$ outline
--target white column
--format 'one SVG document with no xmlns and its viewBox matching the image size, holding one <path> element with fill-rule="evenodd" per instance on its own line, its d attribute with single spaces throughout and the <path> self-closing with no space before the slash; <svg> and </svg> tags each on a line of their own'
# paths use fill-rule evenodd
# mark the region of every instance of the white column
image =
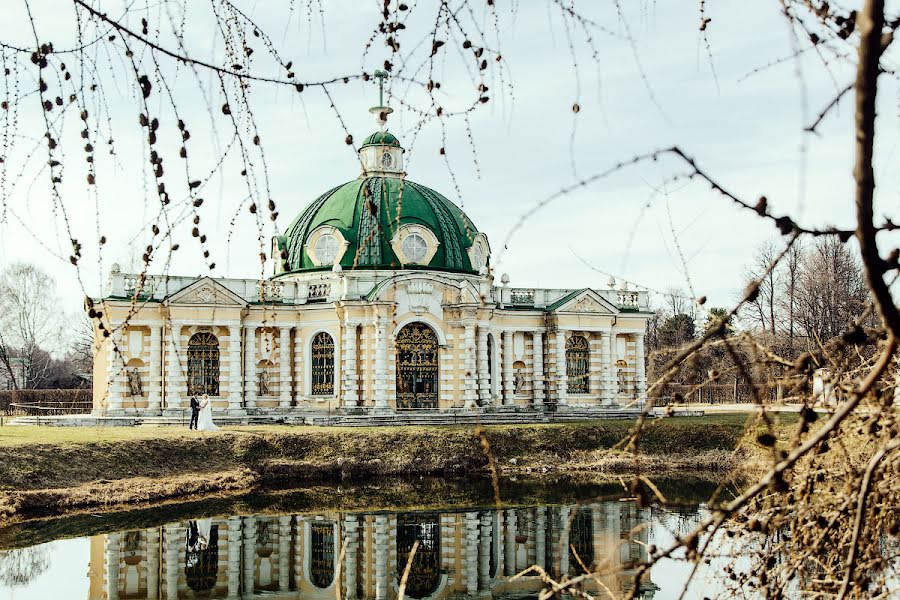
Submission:
<svg viewBox="0 0 900 600">
<path fill-rule="evenodd" d="M 242 544 L 242 530 L 240 517 L 230 517 L 228 520 L 228 542 L 227 565 L 227 591 L 229 599 L 237 599 L 240 595 L 241 552 Z"/>
<path fill-rule="evenodd" d="M 477 512 L 468 512 L 465 516 L 465 543 L 466 571 L 466 583 L 467 593 L 470 597 L 476 595 L 478 591 L 478 555 L 479 521 Z"/>
<path fill-rule="evenodd" d="M 546 507 L 536 507 L 535 528 L 535 564 L 540 567 L 546 569 Z"/>
<path fill-rule="evenodd" d="M 150 325 L 150 346 L 149 350 L 150 354 L 148 365 L 148 403 L 147 412 L 151 414 L 158 414 L 161 409 L 161 391 L 162 375 L 161 352 L 161 326 L 155 325 Z"/>
<path fill-rule="evenodd" d="M 344 520 L 345 552 L 345 563 L 343 567 L 343 572 L 345 576 L 345 581 L 344 586 L 346 599 L 351 600 L 355 599 L 357 595 L 357 586 L 358 580 L 357 567 L 359 539 L 359 524 L 358 517 L 354 515 L 347 515 Z"/>
<path fill-rule="evenodd" d="M 179 555 L 180 557 L 179 530 L 178 526 L 165 526 L 163 541 L 165 545 L 165 564 L 166 600 L 178 598 L 178 584 L 180 569 Z"/>
<path fill-rule="evenodd" d="M 125 392 L 127 375 L 123 360 L 124 347 L 122 334 L 118 331 L 112 331 L 107 341 L 107 379 L 108 383 L 107 398 L 107 410 L 112 412 L 121 411 L 123 407 L 123 397 Z"/>
<path fill-rule="evenodd" d="M 357 324 L 355 321 L 345 320 L 343 335 L 342 353 L 343 357 L 342 373 L 343 377 L 342 391 L 343 391 L 342 405 L 346 407 L 356 407 L 359 403 L 359 383 L 357 359 Z"/>
<path fill-rule="evenodd" d="M 279 408 L 289 408 L 291 405 L 291 366 L 290 345 L 291 327 L 279 327 Z"/>
<path fill-rule="evenodd" d="M 463 398 L 465 408 L 472 408 L 476 407 L 477 390 L 476 373 L 476 363 L 475 356 L 476 352 L 475 325 L 473 322 L 466 322 L 464 326 L 463 348 L 464 354 L 464 367 L 465 371 L 464 376 Z"/>
<path fill-rule="evenodd" d="M 506 330 L 503 334 L 503 344 L 502 348 L 503 364 L 503 405 L 514 405 L 515 386 L 513 366 L 514 360 L 514 353 L 513 332 Z"/>
<path fill-rule="evenodd" d="M 618 381 L 616 365 L 617 359 L 617 334 L 614 332 L 610 332 L 609 341 L 609 348 L 610 362 L 609 366 L 610 392 L 611 399 L 613 404 L 617 404 L 618 398 Z"/>
<path fill-rule="evenodd" d="M 645 367 L 644 344 L 644 332 L 635 334 L 635 352 L 636 356 L 635 373 L 635 395 L 640 400 L 646 400 L 646 384 Z"/>
<path fill-rule="evenodd" d="M 250 325 L 244 326 L 244 371 L 243 375 L 244 395 L 244 408 L 251 409 L 256 407 L 257 390 L 256 363 L 256 326 Z"/>
<path fill-rule="evenodd" d="M 480 518 L 480 536 L 479 541 L 480 545 L 479 556 L 479 589 L 486 590 L 489 588 L 491 575 L 490 570 L 490 552 L 492 533 L 491 529 L 492 519 L 491 514 L 485 511 Z"/>
<path fill-rule="evenodd" d="M 570 552 L 569 545 L 571 523 L 570 522 L 570 509 L 567 507 L 560 507 L 561 532 L 559 545 L 561 550 L 559 558 L 560 568 L 560 576 L 566 576 L 569 571 L 569 556 Z"/>
<path fill-rule="evenodd" d="M 544 401 L 543 360 L 542 334 L 539 330 L 533 333 L 533 358 L 532 367 L 533 403 L 535 407 L 542 406 Z"/>
<path fill-rule="evenodd" d="M 146 530 L 146 538 L 147 542 L 146 559 L 147 600 L 157 600 L 159 597 L 159 569 L 160 547 L 160 533 L 159 529 L 154 527 Z"/>
<path fill-rule="evenodd" d="M 255 584 L 256 560 L 256 521 L 255 517 L 245 517 L 244 522 L 243 551 L 244 549 L 243 560 L 244 588 L 244 594 L 249 597 L 253 595 Z"/>
<path fill-rule="evenodd" d="M 229 412 L 241 412 L 241 406 L 242 375 L 241 356 L 241 328 L 239 324 L 228 325 L 229 361 L 228 386 L 227 385 L 228 403 L 228 408 Z"/>
<path fill-rule="evenodd" d="M 107 581 L 106 582 L 108 600 L 117 600 L 119 596 L 119 588 L 118 584 L 119 577 L 120 555 L 120 533 L 113 533 L 106 536 L 105 547 L 106 558 L 105 556 Z"/>
<path fill-rule="evenodd" d="M 567 404 L 567 388 L 568 382 L 566 366 L 565 346 L 566 340 L 565 332 L 558 329 L 555 336 L 556 346 L 555 350 L 557 397 L 557 401 L 558 405 L 562 406 Z"/>
<path fill-rule="evenodd" d="M 614 403 L 614 372 L 613 368 L 614 362 L 611 355 L 610 332 L 605 330 L 601 335 L 600 349 L 601 351 L 601 378 L 600 382 L 601 404 L 608 405 Z"/>
<path fill-rule="evenodd" d="M 478 388 L 480 404 L 483 406 L 490 404 L 491 398 L 491 383 L 489 375 L 488 336 L 487 324 L 480 324 L 478 328 L 477 337 L 477 359 L 478 381 Z"/>
<path fill-rule="evenodd" d="M 184 377 L 182 370 L 181 357 L 181 332 L 183 324 L 179 322 L 172 322 L 169 334 L 169 342 L 167 346 L 167 371 L 166 394 L 166 408 L 172 410 L 178 410 L 182 408 L 184 399 L 182 397 L 186 392 L 182 384 Z"/>
<path fill-rule="evenodd" d="M 383 515 L 376 515 L 375 521 L 375 600 L 386 600 L 388 587 L 388 547 L 389 543 L 388 534 L 388 524 L 387 517 Z"/>
<path fill-rule="evenodd" d="M 279 591 L 283 594 L 289 591 L 290 551 L 292 520 L 292 516 L 281 516 L 277 518 L 279 523 L 278 538 L 278 567 Z"/>
<path fill-rule="evenodd" d="M 514 509 L 507 509 L 505 512 L 505 518 L 506 522 L 504 534 L 505 539 L 504 554 L 504 575 L 509 576 L 516 575 L 516 514 Z"/>
<path fill-rule="evenodd" d="M 388 347 L 387 332 L 387 318 L 380 316 L 376 316 L 374 322 L 375 336 L 374 353 L 375 351 L 374 396 L 374 404 L 376 409 L 388 409 L 387 358 Z"/>
</svg>

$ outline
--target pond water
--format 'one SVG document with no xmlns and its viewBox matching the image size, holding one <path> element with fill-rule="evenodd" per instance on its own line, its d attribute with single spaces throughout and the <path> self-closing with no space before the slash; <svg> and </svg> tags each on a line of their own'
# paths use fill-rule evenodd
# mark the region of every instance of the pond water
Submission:
<svg viewBox="0 0 900 600">
<path fill-rule="evenodd" d="M 497 509 L 490 486 L 422 481 L 391 485 L 282 490 L 230 500 L 212 500 L 131 511 L 115 515 L 87 515 L 38 521 L 0 528 L 0 600 L 67 598 L 98 600 L 201 598 L 334 598 L 391 600 L 397 597 L 399 584 L 412 546 L 416 546 L 406 588 L 406 598 L 535 598 L 542 585 L 538 576 L 512 577 L 533 564 L 554 572 L 583 573 L 581 564 L 609 564 L 608 573 L 586 587 L 601 598 L 605 588 L 617 595 L 633 585 L 633 573 L 618 567 L 626 562 L 646 558 L 649 544 L 664 545 L 696 524 L 705 512 L 698 499 L 709 496 L 710 484 L 702 482 L 660 482 L 662 490 L 684 503 L 680 508 L 640 507 L 619 484 L 506 483 L 502 490 L 503 508 Z M 640 583 L 640 599 L 677 598 L 692 566 L 677 559 L 659 563 Z M 717 585 L 701 576 L 691 585 L 687 598 L 700 598 Z"/>
</svg>

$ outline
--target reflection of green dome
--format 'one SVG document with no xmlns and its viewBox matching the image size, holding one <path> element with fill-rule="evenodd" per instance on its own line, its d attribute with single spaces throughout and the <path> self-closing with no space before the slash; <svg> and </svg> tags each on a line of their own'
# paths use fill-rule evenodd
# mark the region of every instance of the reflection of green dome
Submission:
<svg viewBox="0 0 900 600">
<path fill-rule="evenodd" d="M 316 267 L 307 254 L 305 246 L 311 232 L 324 224 L 337 228 L 349 245 L 339 263 L 343 269 L 383 269 L 414 268 L 474 273 L 467 252 L 478 232 L 471 221 L 461 209 L 436 191 L 414 182 L 396 177 L 369 176 L 350 181 L 323 194 L 308 206 L 290 225 L 285 236 L 278 239 L 279 247 L 288 251 L 283 270 L 291 272 L 318 269 L 328 269 L 332 267 Z M 402 265 L 390 244 L 399 227 L 410 224 L 426 226 L 436 237 L 439 245 L 428 265 Z M 392 144 L 386 137 L 379 145 Z M 396 138 L 389 134 L 384 135 L 396 142 Z"/>
<path fill-rule="evenodd" d="M 379 131 L 370 135 L 364 139 L 361 148 L 369 146 L 377 146 L 400 147 L 400 142 L 394 135 L 386 131 Z"/>
</svg>

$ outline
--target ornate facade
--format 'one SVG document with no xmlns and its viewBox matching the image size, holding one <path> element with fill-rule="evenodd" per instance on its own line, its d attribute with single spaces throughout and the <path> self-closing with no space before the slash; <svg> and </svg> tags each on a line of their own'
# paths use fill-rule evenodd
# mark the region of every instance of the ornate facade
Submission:
<svg viewBox="0 0 900 600">
<path fill-rule="evenodd" d="M 205 598 L 270 598 L 274 600 L 300 598 L 386 600 L 398 597 L 399 585 L 412 547 L 418 542 L 407 582 L 406 598 L 532 598 L 543 586 L 536 572 L 516 579 L 512 577 L 535 564 L 551 573 L 583 574 L 582 564 L 599 570 L 598 580 L 589 580 L 586 586 L 596 597 L 600 591 L 619 595 L 632 587 L 634 574 L 627 565 L 647 559 L 649 509 L 637 507 L 634 502 L 613 501 L 580 505 L 430 513 L 327 513 L 312 515 L 263 515 L 171 523 L 161 527 L 96 536 L 91 539 L 90 600 Z M 657 587 L 645 576 L 637 598 L 652 600 Z"/>
<path fill-rule="evenodd" d="M 105 327 L 96 329 L 94 412 L 107 415 L 177 415 L 187 407 L 190 395 L 210 394 L 216 411 L 237 415 L 332 409 L 351 411 L 442 410 L 485 407 L 540 410 L 570 406 L 616 407 L 639 400 L 645 391 L 644 330 L 650 314 L 646 290 L 632 290 L 612 279 L 600 288 L 548 289 L 510 287 L 507 274 L 495 282 L 488 239 L 456 205 L 432 189 L 406 179 L 400 142 L 384 129 L 366 138 L 359 152 L 363 173 L 359 178 L 327 191 L 305 208 L 282 236 L 272 239 L 273 276 L 267 280 L 142 276 L 112 270 L 108 293 L 90 307 Z"/>
</svg>

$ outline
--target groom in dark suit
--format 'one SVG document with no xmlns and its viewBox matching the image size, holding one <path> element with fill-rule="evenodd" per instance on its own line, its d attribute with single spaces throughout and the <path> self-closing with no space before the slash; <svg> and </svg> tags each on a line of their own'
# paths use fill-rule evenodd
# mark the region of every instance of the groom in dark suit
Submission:
<svg viewBox="0 0 900 600">
<path fill-rule="evenodd" d="M 200 410 L 200 405 L 196 397 L 192 396 L 190 399 L 191 415 L 189 429 L 197 430 L 199 412 Z"/>
</svg>

